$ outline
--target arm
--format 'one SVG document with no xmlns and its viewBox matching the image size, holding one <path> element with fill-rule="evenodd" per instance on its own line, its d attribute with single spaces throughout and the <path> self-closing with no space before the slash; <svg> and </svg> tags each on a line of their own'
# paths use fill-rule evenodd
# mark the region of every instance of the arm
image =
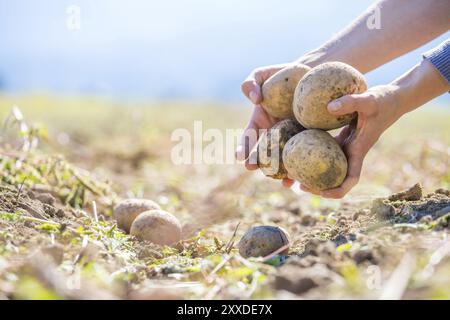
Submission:
<svg viewBox="0 0 450 320">
<path fill-rule="evenodd" d="M 313 67 L 327 61 L 340 61 L 350 64 L 363 72 L 367 72 L 421 45 L 446 31 L 450 26 L 448 15 L 450 4 L 449 0 L 382 0 L 371 7 L 345 29 L 319 48 L 303 56 L 296 61 Z M 238 160 L 248 159 L 249 153 L 255 145 L 246 144 L 248 131 L 270 128 L 279 120 L 269 116 L 259 104 L 262 102 L 261 85 L 273 74 L 288 64 L 282 64 L 255 69 L 242 84 L 242 91 L 252 102 L 255 106 L 253 113 L 244 133 L 236 152 L 236 156 Z M 380 18 L 381 29 L 369 29 L 366 22 L 378 10 Z M 257 169 L 257 165 L 251 164 L 246 161 L 246 168 L 252 170 Z M 284 180 L 283 184 L 288 187 L 292 185 L 292 181 Z"/>
<path fill-rule="evenodd" d="M 329 198 L 341 198 L 358 183 L 364 158 L 368 152 L 382 134 L 386 130 L 403 115 L 415 109 L 436 97 L 450 90 L 450 84 L 441 74 L 430 61 L 424 60 L 409 71 L 388 85 L 375 87 L 362 94 L 348 95 L 331 102 L 328 106 L 328 111 L 333 114 L 340 115 L 354 112 L 358 112 L 358 121 L 356 129 L 352 130 L 348 127 L 343 129 L 337 139 L 343 146 L 347 156 L 349 165 L 346 179 L 340 187 L 318 193 L 303 186 L 302 189 Z"/>
<path fill-rule="evenodd" d="M 450 9 L 450 2 L 446 0 L 384 0 L 378 2 L 368 9 L 359 17 L 347 27 L 322 46 L 297 60 L 299 62 L 312 66 L 328 61 L 340 61 L 351 65 L 363 73 L 368 72 L 426 43 L 447 31 L 450 27 L 449 13 Z M 370 23 L 371 19 L 379 19 L 378 29 L 372 27 Z"/>
</svg>

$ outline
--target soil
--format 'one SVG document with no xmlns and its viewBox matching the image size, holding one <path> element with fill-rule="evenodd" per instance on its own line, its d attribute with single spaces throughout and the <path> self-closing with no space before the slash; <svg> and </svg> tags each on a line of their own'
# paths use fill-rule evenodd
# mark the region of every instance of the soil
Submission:
<svg viewBox="0 0 450 320">
<path fill-rule="evenodd" d="M 371 212 L 376 215 L 381 219 L 392 219 L 396 222 L 411 223 L 416 223 L 422 220 L 424 222 L 429 222 L 434 221 L 446 216 L 450 213 L 450 191 L 443 189 L 438 189 L 433 193 L 423 196 L 421 184 L 416 184 L 408 190 L 392 195 L 386 199 L 376 199 L 372 205 Z"/>
<path fill-rule="evenodd" d="M 407 246 L 411 252 L 423 248 L 425 243 L 433 243 L 429 239 L 429 235 L 416 233 L 416 227 L 423 226 L 433 226 L 435 231 L 449 226 L 450 199 L 448 190 L 440 189 L 433 193 L 423 196 L 421 186 L 417 184 L 403 192 L 395 194 L 388 197 L 374 200 L 370 208 L 364 208 L 355 212 L 351 218 L 347 215 L 341 212 L 332 228 L 325 227 L 310 217 L 306 220 L 306 225 L 315 225 L 306 237 L 303 248 L 299 253 L 288 258 L 285 264 L 280 267 L 278 273 L 272 277 L 271 284 L 275 290 L 285 290 L 293 294 L 311 298 L 320 297 L 324 288 L 348 281 L 343 275 L 343 269 L 348 268 L 352 269 L 354 265 L 361 266 L 366 269 L 374 266 L 387 269 L 395 266 L 399 259 L 397 255 L 403 255 Z M 322 239 L 313 235 L 328 232 L 329 239 Z M 398 228 L 407 227 L 399 235 Z M 410 236 L 410 232 L 415 233 L 414 241 Z M 349 250 L 340 251 L 347 245 Z"/>
<path fill-rule="evenodd" d="M 56 201 L 55 197 L 49 193 L 30 190 L 18 189 L 14 187 L 5 185 L 0 185 L 0 211 L 9 212 L 20 212 L 24 214 L 28 214 L 35 218 L 44 220 L 51 219 L 62 219 L 65 217 L 73 217 L 73 212 L 69 209 L 64 207 L 61 203 Z"/>
<path fill-rule="evenodd" d="M 317 216 L 301 214 L 301 210 L 293 205 L 291 211 L 301 215 L 296 219 L 299 228 L 296 233 L 297 237 L 289 256 L 283 256 L 276 272 L 269 277 L 269 285 L 278 296 L 283 296 L 283 292 L 307 298 L 321 297 L 326 289 L 338 285 L 346 285 L 355 276 L 350 274 L 359 268 L 366 269 L 374 265 L 389 269 L 395 267 L 404 249 L 415 250 L 422 246 L 421 239 L 426 239 L 427 234 L 415 234 L 415 241 L 406 236 L 417 231 L 411 226 L 434 226 L 436 230 L 449 227 L 450 198 L 448 190 L 440 189 L 433 193 L 423 196 L 421 185 L 415 185 L 406 191 L 373 201 L 372 205 L 355 210 L 350 204 L 327 216 L 326 221 Z M 54 269 L 62 263 L 66 255 L 72 255 L 75 261 L 83 256 L 83 261 L 111 260 L 96 245 L 90 244 L 77 254 L 68 252 L 66 243 L 40 244 L 39 232 L 35 224 L 56 223 L 60 229 L 68 228 L 73 231 L 77 228 L 80 217 L 69 207 L 64 205 L 58 198 L 47 192 L 17 188 L 12 186 L 2 185 L 0 189 L 0 212 L 20 212 L 23 219 L 22 223 L 16 223 L 13 232 L 17 237 L 14 243 L 19 246 L 25 244 L 36 243 L 38 257 L 33 255 L 26 259 L 24 267 L 31 268 L 38 278 L 48 282 L 50 287 L 57 286 L 58 279 L 47 278 L 42 263 Z M 159 247 L 146 242 L 138 242 L 134 243 L 137 257 L 144 260 L 159 259 L 163 256 Z M 95 287 L 84 292 L 83 296 L 78 296 L 71 292 L 67 292 L 67 297 L 77 298 L 110 296 L 112 292 L 97 292 Z M 171 274 L 177 270 L 176 266 L 168 266 L 161 269 L 161 274 Z M 148 270 L 144 272 L 151 277 L 158 276 L 158 272 Z M 117 261 L 109 261 L 112 270 L 118 267 Z M 400 234 L 397 227 L 410 226 Z M 135 297 L 139 291 L 131 291 L 129 297 Z M 124 293 L 116 293 L 114 298 L 123 297 Z M 179 250 L 185 250 L 188 241 Z M 355 285 L 360 290 L 361 283 Z"/>
</svg>

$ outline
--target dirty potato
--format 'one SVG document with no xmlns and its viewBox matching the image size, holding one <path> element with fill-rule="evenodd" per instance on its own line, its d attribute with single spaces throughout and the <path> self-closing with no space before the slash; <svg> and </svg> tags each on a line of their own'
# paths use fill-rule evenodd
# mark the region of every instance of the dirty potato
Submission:
<svg viewBox="0 0 450 320">
<path fill-rule="evenodd" d="M 286 143 L 283 153 L 283 163 L 290 177 L 300 182 L 313 190 L 320 191 L 337 187 L 343 183 L 347 173 L 347 160 L 345 154 L 332 136 L 328 133 L 321 130 L 314 129 L 310 130 L 306 130 L 296 135 Z"/>
<path fill-rule="evenodd" d="M 113 212 L 113 217 L 117 222 L 118 227 L 129 233 L 131 225 L 138 215 L 143 212 L 151 210 L 160 209 L 160 206 L 152 200 L 144 199 L 127 199 L 121 201 L 114 207 Z"/>
<path fill-rule="evenodd" d="M 181 240 L 181 235 L 182 229 L 179 220 L 171 214 L 162 210 L 152 210 L 141 213 L 134 221 L 131 226 L 130 234 L 141 240 L 145 240 L 160 245 L 171 245 Z"/>
<path fill-rule="evenodd" d="M 238 244 L 239 251 L 240 255 L 246 258 L 251 257 L 264 257 L 269 255 L 284 246 L 289 245 L 290 242 L 288 233 L 280 227 L 272 226 L 257 226 L 248 230 L 241 239 Z M 287 248 L 278 254 L 287 254 L 290 248 Z"/>
<path fill-rule="evenodd" d="M 339 62 L 328 62 L 320 65 L 310 70 L 299 82 L 295 90 L 293 105 L 293 111 L 297 120 L 306 128 L 311 129 L 318 129 L 329 130 L 339 128 L 349 123 L 355 116 L 355 114 L 336 116 L 329 113 L 326 106 L 332 101 L 345 95 L 350 94 L 361 93 L 367 90 L 366 82 L 363 75 L 356 69 L 346 64 Z"/>
<path fill-rule="evenodd" d="M 277 118 L 284 119 L 294 117 L 293 108 L 292 109 L 294 92 L 299 81 L 311 68 L 305 65 L 299 64 L 295 64 L 279 71 L 273 75 L 263 84 L 262 89 L 263 102 L 261 104 L 266 111 L 271 115 Z"/>
<path fill-rule="evenodd" d="M 305 130 L 298 122 L 292 119 L 286 119 L 277 123 L 262 136 L 258 144 L 257 152 L 258 158 L 258 165 L 261 171 L 267 176 L 276 179 L 280 179 L 287 178 L 287 172 L 283 164 L 282 157 L 282 153 L 285 145 L 289 139 L 301 131 Z"/>
</svg>

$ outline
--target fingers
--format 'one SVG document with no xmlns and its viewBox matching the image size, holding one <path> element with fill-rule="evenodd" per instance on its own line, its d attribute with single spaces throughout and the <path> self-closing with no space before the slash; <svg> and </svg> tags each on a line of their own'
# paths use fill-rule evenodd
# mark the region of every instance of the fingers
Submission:
<svg viewBox="0 0 450 320">
<path fill-rule="evenodd" d="M 267 114 L 267 112 L 259 105 L 255 105 L 251 118 L 243 134 L 239 145 L 236 150 L 236 159 L 240 161 L 244 161 L 249 157 L 250 153 L 259 139 L 260 129 L 269 129 L 279 120 Z"/>
<path fill-rule="evenodd" d="M 349 160 L 349 166 L 347 175 L 343 183 L 339 187 L 332 189 L 326 190 L 321 192 L 320 195 L 326 198 L 339 199 L 344 197 L 359 181 L 360 176 L 363 162 L 363 157 L 359 156 L 352 156 L 354 157 L 349 157 L 348 162 Z"/>
<path fill-rule="evenodd" d="M 363 163 L 364 155 L 360 154 L 350 154 L 348 161 L 349 165 L 347 175 L 343 183 L 339 187 L 327 190 L 321 191 L 317 191 L 310 188 L 303 184 L 300 185 L 300 189 L 305 192 L 311 193 L 315 195 L 321 196 L 325 198 L 340 199 L 344 197 L 359 181 L 360 176 Z"/>
<path fill-rule="evenodd" d="M 262 98 L 261 89 L 260 85 L 257 83 L 255 79 L 248 79 L 243 82 L 243 83 L 241 87 L 242 91 L 246 97 L 250 99 L 250 101 L 254 104 L 258 104 L 262 102 Z"/>
<path fill-rule="evenodd" d="M 284 178 L 282 181 L 282 183 L 283 187 L 288 188 L 292 187 L 292 186 L 295 182 L 295 181 L 289 178 Z"/>
<path fill-rule="evenodd" d="M 360 96 L 361 95 L 347 95 L 330 102 L 327 107 L 329 113 L 333 114 L 334 115 L 342 115 L 349 114 L 351 113 L 360 111 L 360 105 L 362 102 Z"/>
<path fill-rule="evenodd" d="M 322 194 L 318 191 L 316 191 L 310 188 L 303 184 L 300 184 L 300 188 L 302 191 L 310 193 L 316 195 L 320 196 Z"/>
<path fill-rule="evenodd" d="M 247 170 L 255 170 L 259 168 L 257 160 L 257 153 L 256 151 L 252 151 L 250 155 L 245 161 L 245 166 Z"/>
<path fill-rule="evenodd" d="M 277 121 L 277 119 L 267 114 L 264 109 L 260 105 L 262 98 L 261 87 L 265 80 L 271 76 L 274 73 L 286 66 L 284 65 L 274 65 L 268 67 L 257 69 L 251 73 L 247 79 L 242 83 L 241 88 L 245 96 L 250 99 L 255 106 L 251 119 L 245 130 L 240 143 L 236 150 L 236 159 L 240 161 L 246 161 L 246 167 L 251 170 L 254 170 L 257 165 L 254 157 L 249 158 L 250 153 L 257 142 L 259 137 L 259 130 L 271 128 Z"/>
<path fill-rule="evenodd" d="M 348 95 L 344 96 L 330 102 L 327 107 L 328 112 L 336 116 L 348 114 L 356 112 L 367 114 L 371 114 L 376 111 L 376 100 L 372 93 L 368 92 L 364 92 L 366 93 Z"/>
<path fill-rule="evenodd" d="M 354 118 L 351 123 L 343 128 L 336 137 L 334 137 L 336 141 L 344 151 L 344 153 L 350 143 L 354 140 L 357 134 L 357 129 L 358 117 Z"/>
<path fill-rule="evenodd" d="M 352 177 L 347 177 L 346 179 L 340 187 L 324 191 L 320 193 L 320 196 L 325 197 L 323 198 L 339 199 L 343 198 L 358 182 L 358 179 L 356 179 Z"/>
<path fill-rule="evenodd" d="M 251 102 L 256 105 L 261 103 L 263 99 L 261 89 L 261 87 L 266 80 L 275 73 L 280 70 L 287 66 L 289 64 L 277 64 L 279 65 L 274 65 L 256 69 L 245 79 L 241 86 L 241 89 L 245 96 L 250 99 Z"/>
<path fill-rule="evenodd" d="M 245 129 L 240 142 L 236 150 L 236 160 L 241 161 L 248 160 L 250 153 L 258 140 L 258 133 L 259 129 L 253 115 Z"/>
<path fill-rule="evenodd" d="M 344 145 L 351 133 L 351 129 L 350 126 L 345 126 L 339 133 L 335 138 L 336 141 L 342 148 Z"/>
<path fill-rule="evenodd" d="M 251 102 L 256 105 L 256 104 L 260 104 L 262 102 L 262 98 L 261 87 L 265 79 L 262 77 L 261 72 L 257 71 L 253 71 L 249 76 L 241 85 L 241 89 L 245 96 L 250 99 Z"/>
</svg>

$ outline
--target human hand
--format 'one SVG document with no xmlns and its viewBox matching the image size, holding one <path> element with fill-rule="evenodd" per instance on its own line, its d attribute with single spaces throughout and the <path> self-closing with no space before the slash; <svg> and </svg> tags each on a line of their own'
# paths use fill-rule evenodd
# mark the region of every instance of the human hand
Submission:
<svg viewBox="0 0 450 320">
<path fill-rule="evenodd" d="M 254 109 L 248 124 L 241 138 L 241 141 L 236 151 L 236 158 L 241 161 L 245 161 L 245 165 L 248 170 L 256 170 L 258 167 L 255 157 L 250 154 L 259 137 L 259 129 L 268 129 L 272 127 L 280 120 L 268 114 L 261 105 L 263 99 L 261 91 L 261 87 L 265 81 L 278 71 L 289 65 L 287 64 L 280 64 L 257 68 L 251 73 L 242 84 L 241 88 L 244 94 L 254 105 Z M 289 179 L 283 180 L 283 185 L 288 186 L 292 185 L 293 181 Z"/>
<path fill-rule="evenodd" d="M 328 198 L 333 198 L 338 199 L 343 197 L 357 184 L 359 180 L 364 159 L 367 153 L 377 141 L 384 131 L 394 123 L 402 114 L 396 95 L 397 87 L 392 85 L 373 87 L 362 94 L 357 94 L 347 95 L 330 102 L 328 106 L 328 111 L 332 114 L 337 116 L 357 112 L 357 118 L 349 125 L 343 128 L 336 139 L 343 149 L 348 159 L 348 170 L 347 175 L 343 183 L 339 187 L 319 192 L 312 190 L 306 186 L 301 185 L 301 190 Z"/>
</svg>

